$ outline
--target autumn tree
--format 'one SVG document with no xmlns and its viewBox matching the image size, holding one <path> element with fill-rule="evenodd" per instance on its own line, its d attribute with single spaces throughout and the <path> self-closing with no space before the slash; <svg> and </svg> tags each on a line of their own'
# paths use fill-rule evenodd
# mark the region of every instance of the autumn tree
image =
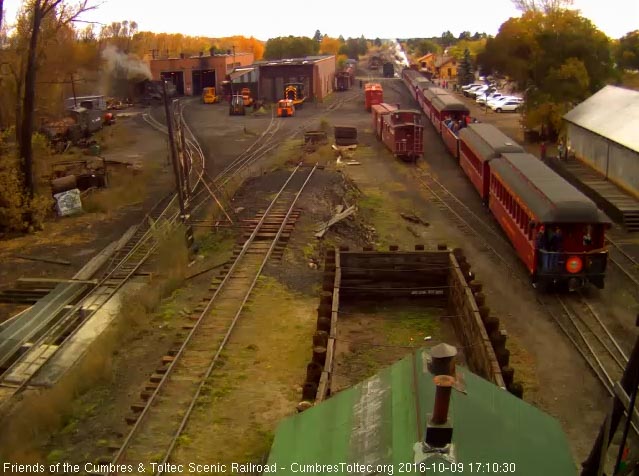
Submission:
<svg viewBox="0 0 639 476">
<path fill-rule="evenodd" d="M 559 131 L 564 113 L 599 89 L 611 78 L 613 71 L 609 39 L 588 20 L 575 11 L 560 9 L 546 13 L 547 5 L 543 11 L 530 9 L 519 18 L 512 18 L 503 23 L 495 38 L 488 38 L 484 52 L 478 55 L 478 63 L 484 73 L 497 72 L 509 76 L 526 95 L 525 120 L 528 127 L 535 127 L 543 124 Z"/>
<path fill-rule="evenodd" d="M 321 44 L 308 37 L 301 37 L 289 36 L 283 37 L 272 38 L 268 40 L 265 47 L 264 58 L 269 59 L 273 59 L 296 58 L 314 55 L 318 53 Z"/>
<path fill-rule="evenodd" d="M 319 53 L 322 54 L 339 55 L 339 50 L 343 43 L 339 39 L 327 37 L 325 36 L 322 40 L 320 44 Z"/>
<path fill-rule="evenodd" d="M 618 67 L 623 70 L 639 70 L 639 29 L 628 33 L 619 39 L 618 43 L 615 48 L 615 59 Z"/>
<path fill-rule="evenodd" d="M 31 27 L 26 60 L 24 86 L 24 96 L 22 104 L 22 117 L 19 142 L 19 152 L 25 189 L 28 198 L 33 198 L 34 194 L 33 159 L 32 139 L 34 123 L 35 95 L 37 71 L 38 66 L 37 59 L 38 42 L 43 24 L 47 19 L 54 18 L 60 27 L 70 24 L 77 19 L 80 14 L 94 8 L 88 5 L 88 0 L 84 0 L 74 7 L 69 6 L 61 0 L 34 0 L 30 6 L 30 12 Z"/>
<path fill-rule="evenodd" d="M 572 5 L 575 2 L 572 0 L 512 0 L 512 2 L 516 8 L 525 13 L 527 12 L 540 13 L 549 13 L 558 11 Z"/>
<path fill-rule="evenodd" d="M 435 42 L 431 40 L 424 39 L 419 41 L 414 47 L 415 54 L 419 57 L 423 56 L 429 53 L 433 53 L 437 54 L 441 52 L 441 47 Z"/>
</svg>

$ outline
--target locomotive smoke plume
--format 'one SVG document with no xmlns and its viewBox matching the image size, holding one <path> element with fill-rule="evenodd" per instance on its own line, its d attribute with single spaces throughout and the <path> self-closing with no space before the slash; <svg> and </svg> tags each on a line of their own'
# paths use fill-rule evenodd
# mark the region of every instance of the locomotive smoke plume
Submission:
<svg viewBox="0 0 639 476">
<path fill-rule="evenodd" d="M 106 71 L 108 75 L 116 72 L 123 75 L 128 79 L 137 79 L 139 80 L 152 78 L 151 72 L 149 66 L 144 62 L 132 55 L 121 52 L 114 46 L 109 44 L 102 52 L 102 56 L 106 61 Z"/>
<path fill-rule="evenodd" d="M 118 50 L 115 46 L 109 45 L 101 53 L 104 63 L 101 85 L 102 93 L 117 96 L 125 96 L 129 95 L 131 84 L 137 82 L 147 79 L 152 79 L 151 71 L 147 63 L 142 61 L 134 55 L 128 54 Z"/>
</svg>

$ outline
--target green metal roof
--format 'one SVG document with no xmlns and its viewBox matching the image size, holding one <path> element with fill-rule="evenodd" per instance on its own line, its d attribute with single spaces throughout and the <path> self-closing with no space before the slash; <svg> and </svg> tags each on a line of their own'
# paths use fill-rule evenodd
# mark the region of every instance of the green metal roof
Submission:
<svg viewBox="0 0 639 476">
<path fill-rule="evenodd" d="M 415 463 L 415 444 L 422 441 L 427 415 L 433 408 L 435 389 L 432 376 L 426 368 L 428 353 L 422 349 L 356 386 L 336 394 L 321 404 L 282 421 L 278 427 L 267 464 L 277 465 L 278 474 L 297 474 L 303 471 L 300 465 L 313 465 L 304 472 L 308 474 L 394 474 L 376 465 L 392 465 L 394 473 L 420 474 L 414 467 L 401 468 L 402 463 Z M 514 464 L 517 476 L 569 476 L 577 474 L 566 438 L 557 420 L 465 369 L 458 366 L 457 374 L 462 376 L 466 394 L 453 390 L 448 418 L 453 424 L 453 452 L 455 461 L 463 467 L 463 474 L 477 474 L 495 472 L 495 468 L 488 472 L 485 464 L 503 464 Z M 373 465 L 365 469 L 343 466 L 339 463 Z M 436 471 L 437 474 L 460 474 L 458 465 L 458 471 Z M 444 460 L 435 458 L 426 460 L 426 465 Z M 327 469 L 316 465 L 332 465 Z"/>
</svg>

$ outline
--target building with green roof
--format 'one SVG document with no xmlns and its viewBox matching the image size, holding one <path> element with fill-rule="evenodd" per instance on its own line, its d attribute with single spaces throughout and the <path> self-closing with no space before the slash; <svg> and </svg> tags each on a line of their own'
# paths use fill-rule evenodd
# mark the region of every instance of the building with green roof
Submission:
<svg viewBox="0 0 639 476">
<path fill-rule="evenodd" d="M 282 421 L 278 427 L 268 460 L 271 470 L 276 467 L 278 474 L 357 474 L 361 475 L 388 474 L 514 474 L 518 476 L 569 476 L 578 474 L 566 437 L 557 420 L 506 391 L 460 367 L 456 367 L 456 376 L 452 390 L 448 388 L 449 408 L 444 414 L 445 425 L 433 425 L 435 400 L 441 403 L 439 386 L 435 385 L 429 353 L 421 349 L 365 381 L 335 395 L 318 405 Z M 432 446 L 424 443 L 427 420 L 438 432 L 429 434 L 447 437 L 450 444 Z"/>
</svg>

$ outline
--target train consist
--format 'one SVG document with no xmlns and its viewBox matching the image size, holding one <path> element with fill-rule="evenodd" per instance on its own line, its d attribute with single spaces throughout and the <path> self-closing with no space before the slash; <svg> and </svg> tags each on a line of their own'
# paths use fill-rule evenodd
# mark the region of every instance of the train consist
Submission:
<svg viewBox="0 0 639 476">
<path fill-rule="evenodd" d="M 378 139 L 382 141 L 395 157 L 406 160 L 415 161 L 423 154 L 423 133 L 422 116 L 420 111 L 399 109 L 395 106 L 384 103 L 372 106 L 373 128 Z"/>
<path fill-rule="evenodd" d="M 544 289 L 554 286 L 576 290 L 590 283 L 599 288 L 603 288 L 608 257 L 605 241 L 605 230 L 611 226 L 610 221 L 593 202 L 534 156 L 525 152 L 522 147 L 492 125 L 468 123 L 469 111 L 464 104 L 413 70 L 406 69 L 401 73 L 404 83 L 440 136 L 449 152 L 459 161 L 460 166 L 504 231 L 528 271 L 534 286 Z"/>
</svg>

